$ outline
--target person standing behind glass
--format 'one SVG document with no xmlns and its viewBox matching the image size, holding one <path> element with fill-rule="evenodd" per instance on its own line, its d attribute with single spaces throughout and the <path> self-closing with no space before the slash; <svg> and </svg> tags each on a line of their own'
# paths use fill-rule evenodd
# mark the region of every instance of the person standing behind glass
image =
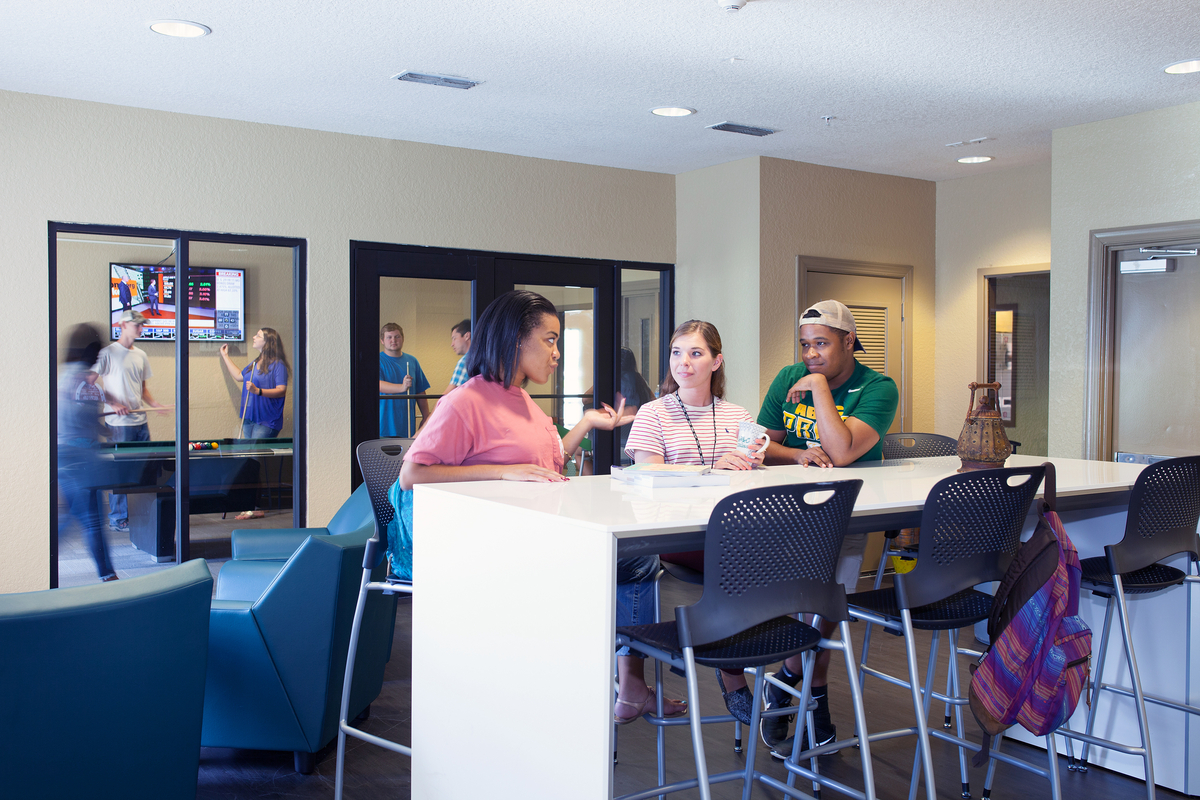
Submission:
<svg viewBox="0 0 1200 800">
<path fill-rule="evenodd" d="M 620 347 L 620 373 L 617 400 L 625 402 L 625 414 L 636 414 L 639 408 L 655 399 L 654 392 L 638 370 L 636 358 L 632 350 L 627 347 Z M 619 453 L 624 453 L 630 429 L 624 426 L 620 432 Z"/>
<path fill-rule="evenodd" d="M 252 341 L 252 346 L 261 353 L 257 358 L 240 371 L 228 355 L 228 345 L 222 345 L 220 349 L 221 356 L 227 370 L 234 379 L 243 383 L 239 411 L 243 413 L 241 438 L 252 439 L 276 438 L 282 428 L 286 391 L 290 370 L 285 354 L 281 338 L 274 328 L 264 327 L 257 331 Z"/>
<path fill-rule="evenodd" d="M 115 414 L 110 415 L 108 436 L 111 442 L 126 442 L 149 441 L 150 437 L 145 408 L 161 406 L 153 398 L 146 382 L 153 375 L 148 357 L 135 343 L 143 328 L 145 317 L 139 312 L 131 310 L 121 314 L 119 340 L 101 350 L 94 370 L 103 378 L 106 399 Z M 110 497 L 109 529 L 120 532 L 129 532 L 127 496 L 113 492 Z"/>
<path fill-rule="evenodd" d="M 412 393 L 422 395 L 431 387 L 416 357 L 403 353 L 404 331 L 398 324 L 390 322 L 381 327 L 380 338 L 383 348 L 379 355 L 380 369 L 379 392 L 384 395 L 396 395 Z M 415 416 L 412 399 L 380 399 L 379 436 L 406 438 L 413 437 L 429 418 L 430 414 L 427 398 L 421 397 L 415 401 L 422 415 L 420 426 L 415 426 Z"/>
<path fill-rule="evenodd" d="M 449 394 L 453 390 L 467 381 L 468 377 L 466 363 L 471 344 L 471 321 L 468 317 L 451 328 L 451 346 L 454 353 L 460 357 L 457 363 L 449 383 L 444 391 L 443 395 Z"/>
<path fill-rule="evenodd" d="M 95 448 L 106 431 L 100 413 L 106 395 L 96 383 L 99 376 L 92 370 L 101 350 L 101 335 L 92 325 L 80 324 L 73 329 L 68 340 L 68 350 L 58 381 L 57 435 L 59 488 L 66 503 L 68 512 L 78 523 L 102 581 L 110 581 L 119 579 L 110 561 L 108 546 L 102 529 L 99 503 L 101 486 L 105 483 L 104 475 L 108 473 Z M 118 404 L 116 414 L 128 414 L 128 408 Z M 60 522 L 60 536 L 63 528 Z"/>
</svg>

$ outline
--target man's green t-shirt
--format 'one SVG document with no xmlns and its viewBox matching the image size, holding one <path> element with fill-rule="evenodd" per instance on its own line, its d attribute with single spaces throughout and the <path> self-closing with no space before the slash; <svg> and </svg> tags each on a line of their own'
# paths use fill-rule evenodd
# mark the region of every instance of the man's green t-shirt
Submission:
<svg viewBox="0 0 1200 800">
<path fill-rule="evenodd" d="M 898 388 L 892 379 L 875 371 L 857 361 L 854 371 L 846 382 L 831 392 L 840 417 L 844 419 L 854 417 L 867 424 L 879 434 L 880 440 L 857 461 L 882 460 L 882 439 L 891 425 L 898 406 Z M 788 390 L 809 372 L 803 362 L 782 369 L 773 381 L 762 404 L 757 422 L 768 429 L 787 431 L 783 445 L 791 448 L 804 449 L 821 445 L 811 393 L 803 393 L 800 403 L 788 403 L 787 397 Z"/>
</svg>

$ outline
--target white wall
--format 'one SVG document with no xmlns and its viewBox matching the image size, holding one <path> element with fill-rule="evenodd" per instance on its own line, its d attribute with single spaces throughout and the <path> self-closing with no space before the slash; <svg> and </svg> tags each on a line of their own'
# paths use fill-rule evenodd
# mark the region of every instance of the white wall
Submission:
<svg viewBox="0 0 1200 800">
<path fill-rule="evenodd" d="M 727 399 L 756 415 L 760 404 L 759 347 L 760 186 L 759 157 L 753 157 L 676 176 L 677 255 L 676 262 L 675 323 L 694 318 L 712 322 L 721 334 L 726 364 Z"/>
<path fill-rule="evenodd" d="M 44 588 L 48 580 L 48 434 L 45 312 L 47 308 L 47 221 L 56 221 L 255 234 L 307 238 L 309 245 L 308 323 L 309 515 L 314 522 L 325 522 L 349 491 L 349 243 L 352 239 L 584 257 L 670 262 L 676 257 L 674 179 L 668 176 L 427 145 L 174 114 L 0 91 L 0 242 L 10 307 L 0 323 L 6 346 L 1 368 L 13 384 L 33 384 L 28 407 L 11 413 L 0 484 L 0 502 L 7 512 L 4 536 L 0 536 L 0 593 Z"/>
<path fill-rule="evenodd" d="M 1083 448 L 1084 370 L 1088 292 L 1089 234 L 1092 230 L 1200 219 L 1200 152 L 1195 135 L 1200 128 L 1200 102 L 1090 124 L 1057 130 L 1053 133 L 1051 214 L 1053 222 L 1051 312 L 1052 318 L 1050 408 L 1050 455 L 1082 457 Z"/>
<path fill-rule="evenodd" d="M 933 432 L 955 437 L 962 431 L 969 393 L 967 384 L 987 377 L 977 375 L 977 361 L 980 345 L 977 339 L 977 275 L 980 268 L 1043 264 L 1050 261 L 1051 215 L 1051 171 L 1048 163 L 937 183 L 936 262 L 936 350 L 934 389 L 935 407 Z"/>
</svg>

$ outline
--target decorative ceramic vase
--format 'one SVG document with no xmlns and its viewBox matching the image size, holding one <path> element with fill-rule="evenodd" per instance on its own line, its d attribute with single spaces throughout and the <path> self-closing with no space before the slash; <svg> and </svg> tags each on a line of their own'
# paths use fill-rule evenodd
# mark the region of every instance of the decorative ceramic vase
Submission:
<svg viewBox="0 0 1200 800">
<path fill-rule="evenodd" d="M 958 472 L 1003 467 L 1006 460 L 1013 450 L 1004 429 L 1004 425 L 999 411 L 996 392 L 1001 387 L 1000 383 L 979 383 L 973 382 L 968 385 L 971 393 L 966 420 L 958 441 L 957 453 L 963 463 Z M 975 400 L 976 393 L 980 389 L 985 390 L 976 408 Z"/>
</svg>

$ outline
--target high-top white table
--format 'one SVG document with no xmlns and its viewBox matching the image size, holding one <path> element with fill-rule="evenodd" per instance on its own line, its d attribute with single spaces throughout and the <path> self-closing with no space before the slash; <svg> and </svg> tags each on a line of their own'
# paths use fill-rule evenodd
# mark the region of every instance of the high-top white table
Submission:
<svg viewBox="0 0 1200 800">
<path fill-rule="evenodd" d="M 733 475 L 730 486 L 647 490 L 595 475 L 555 484 L 492 482 L 420 485 L 415 491 L 415 574 L 413 610 L 412 795 L 421 798 L 611 798 L 612 660 L 615 619 L 615 561 L 618 555 L 700 549 L 711 510 L 719 499 L 733 492 L 769 485 L 860 478 L 864 480 L 851 525 L 856 532 L 916 525 L 929 489 L 960 466 L 957 457 L 883 462 L 833 470 L 780 466 Z M 1103 545 L 1121 538 L 1125 502 L 1141 466 L 1056 458 L 1059 507 L 1083 556 L 1101 554 Z M 1038 465 L 1046 459 L 1013 455 L 1008 466 Z"/>
</svg>

